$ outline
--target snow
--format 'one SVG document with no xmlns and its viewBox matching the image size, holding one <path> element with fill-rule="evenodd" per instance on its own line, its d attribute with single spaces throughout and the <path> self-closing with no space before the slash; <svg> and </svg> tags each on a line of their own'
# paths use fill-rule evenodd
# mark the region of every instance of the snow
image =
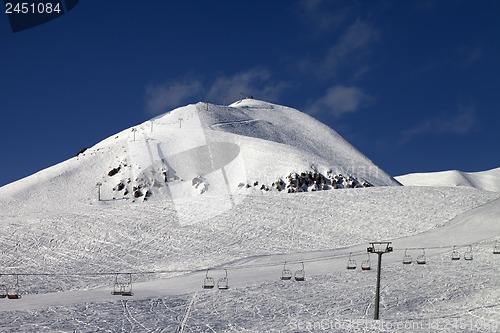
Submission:
<svg viewBox="0 0 500 333">
<path fill-rule="evenodd" d="M 49 276 L 20 276 L 22 300 L 0 300 L 0 310 L 17 323 L 24 322 L 22 331 L 59 329 L 63 331 L 107 329 L 113 331 L 154 331 L 160 328 L 170 331 L 179 327 L 190 303 L 196 297 L 184 326 L 186 332 L 206 331 L 209 325 L 214 331 L 290 331 L 295 324 L 326 320 L 339 320 L 344 323 L 356 320 L 371 320 L 375 270 L 350 272 L 344 269 L 350 252 L 359 264 L 365 259 L 368 242 L 375 240 L 392 240 L 396 251 L 384 256 L 384 276 L 391 277 L 383 280 L 382 318 L 394 323 L 401 319 L 421 323 L 436 319 L 471 318 L 473 314 L 490 321 L 497 320 L 499 303 L 497 259 L 491 253 L 494 239 L 500 237 L 500 201 L 497 193 L 464 188 L 379 187 L 373 188 L 290 194 L 269 193 L 248 195 L 233 209 L 197 224 L 184 226 L 175 223 L 175 211 L 170 207 L 154 201 L 132 206 L 124 201 L 95 204 L 72 213 L 62 207 L 43 217 L 17 218 L 2 218 L 3 228 L 14 232 L 2 237 L 2 273 L 45 273 Z M 111 296 L 114 272 L 134 272 L 134 295 L 130 298 Z M 228 268 L 230 288 L 227 292 L 201 290 L 206 268 L 212 268 L 208 273 L 217 279 L 225 275 L 222 268 Z M 301 268 L 299 261 L 305 262 L 306 283 L 278 281 L 284 261 L 293 272 Z M 405 267 L 400 263 L 407 247 L 415 259 L 423 246 L 426 250 L 429 265 Z M 468 244 L 474 244 L 474 262 L 450 262 L 452 245 L 458 245 L 462 253 Z M 1 327 L 6 330 L 19 325 L 6 322 Z M 376 257 L 371 257 L 372 266 L 376 264 Z M 430 302 L 438 309 L 429 310 Z M 3 275 L 2 281 L 12 277 Z"/>
<path fill-rule="evenodd" d="M 0 311 L 5 318 L 0 324 L 2 332 L 305 332 L 324 331 L 347 332 L 496 332 L 500 331 L 499 256 L 491 252 L 500 237 L 500 193 L 466 186 L 383 186 L 298 193 L 260 192 L 260 185 L 315 166 L 321 173 L 328 169 L 352 170 L 361 165 L 357 175 L 377 185 L 398 185 L 332 130 L 296 110 L 260 101 L 246 99 L 227 107 L 199 103 L 183 107 L 107 138 L 83 154 L 0 189 L 0 251 L 0 284 L 13 291 L 18 277 L 20 300 L 0 299 Z M 372 321 L 377 259 L 371 254 L 371 271 L 360 271 L 360 263 L 367 258 L 366 247 L 373 241 L 391 241 L 395 251 L 383 255 L 381 321 Z M 132 275 L 134 297 L 111 296 L 115 279 L 125 280 Z M 207 271 L 216 281 L 228 274 L 230 290 L 203 290 L 201 286 Z M 304 265 L 306 281 L 280 281 L 284 262 L 293 274 Z M 427 257 L 427 265 L 402 265 L 405 249 L 415 259 L 424 249 Z M 472 245 L 474 261 L 450 261 L 454 245 L 462 253 Z M 153 195 L 134 197 L 116 189 L 119 182 L 132 193 L 138 185 Z M 358 265 L 355 271 L 345 269 L 350 253 Z M 97 201 L 97 181 L 101 183 L 101 201 Z M 237 186 L 258 181 L 259 186 Z M 110 170 L 120 168 L 116 174 L 108 176 Z"/>
<path fill-rule="evenodd" d="M 464 186 L 473 187 L 488 191 L 500 192 L 500 168 L 496 168 L 490 170 L 478 172 L 465 172 L 454 170 L 438 172 L 422 173 L 414 173 L 395 177 L 398 181 L 404 185 L 413 186 Z"/>
<path fill-rule="evenodd" d="M 208 187 L 216 192 L 222 188 L 230 195 L 234 194 L 240 184 L 252 184 L 257 181 L 270 187 L 273 182 L 284 178 L 292 172 L 318 171 L 326 175 L 328 170 L 364 179 L 374 185 L 400 185 L 338 135 L 335 131 L 297 110 L 260 101 L 245 99 L 236 106 L 221 106 L 209 104 L 201 103 L 182 107 L 111 136 L 73 158 L 1 188 L 1 200 L 6 206 L 19 205 L 28 210 L 32 208 L 52 210 L 53 202 L 60 202 L 62 196 L 66 205 L 90 204 L 97 195 L 96 183 L 101 183 L 101 196 L 104 200 L 123 199 L 134 200 L 134 189 L 139 188 L 142 195 L 149 191 L 160 198 L 177 199 L 169 190 L 177 188 L 181 198 L 187 194 L 185 183 L 190 183 L 195 176 L 206 176 L 211 172 L 220 180 Z M 213 167 L 233 161 L 233 165 L 227 165 L 229 173 Z M 108 172 L 119 167 L 121 172 L 113 176 L 108 176 Z M 221 145 L 227 147 L 237 145 L 239 149 L 220 149 Z M 123 191 L 115 191 L 120 182 L 124 185 Z M 145 197 L 139 195 L 135 200 L 141 200 Z"/>
</svg>

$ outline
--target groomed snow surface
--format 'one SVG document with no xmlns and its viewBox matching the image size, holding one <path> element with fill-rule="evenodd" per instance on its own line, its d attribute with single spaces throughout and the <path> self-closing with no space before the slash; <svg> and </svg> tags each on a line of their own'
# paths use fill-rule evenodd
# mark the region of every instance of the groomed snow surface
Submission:
<svg viewBox="0 0 500 333">
<path fill-rule="evenodd" d="M 0 295 L 19 294 L 21 299 L 0 298 L 0 332 L 416 332 L 500 332 L 500 254 L 492 254 L 496 243 L 500 248 L 500 194 L 484 186 L 426 187 L 402 186 L 332 130 L 297 110 L 247 98 L 228 107 L 202 103 L 185 106 L 107 138 L 73 158 L 21 180 L 0 188 Z M 327 176 L 328 171 L 375 185 L 367 188 L 334 189 L 286 194 L 270 184 L 293 173 L 317 172 Z M 383 255 L 380 321 L 372 321 L 377 258 L 366 251 L 370 241 L 393 241 L 394 252 Z M 206 274 L 217 281 L 227 274 L 229 290 L 201 289 Z M 306 281 L 280 281 L 285 262 L 292 274 L 304 267 Z M 405 252 L 415 259 L 425 251 L 427 265 L 402 265 Z M 117 281 L 118 290 L 131 291 L 133 296 L 111 295 Z M 349 257 L 357 262 L 357 270 L 346 270 Z M 361 263 L 369 258 L 372 270 L 360 271 Z M 455 245 L 462 260 L 450 260 Z M 473 260 L 463 260 L 467 250 L 473 251 Z M 262 185 L 270 186 L 271 191 L 261 190 Z"/>
<path fill-rule="evenodd" d="M 187 226 L 177 225 L 175 211 L 164 203 L 155 201 L 132 205 L 118 201 L 97 203 L 71 211 L 59 206 L 44 216 L 4 217 L 1 243 L 3 273 L 48 275 L 19 275 L 19 285 L 23 298 L 18 300 L 0 299 L 0 308 L 5 319 L 0 326 L 6 332 L 92 332 L 96 331 L 123 332 L 292 332 L 327 331 L 350 332 L 407 332 L 410 324 L 415 332 L 497 332 L 499 328 L 500 292 L 500 255 L 492 255 L 495 240 L 500 238 L 500 203 L 499 194 L 468 188 L 379 187 L 293 194 L 271 193 L 248 195 L 233 209 L 199 223 Z M 377 258 L 371 257 L 372 271 L 361 271 L 359 267 L 367 257 L 366 246 L 373 240 L 393 241 L 394 252 L 384 255 L 381 304 L 381 321 L 372 321 Z M 134 297 L 111 296 L 116 272 L 132 272 Z M 228 271 L 230 290 L 201 290 L 206 268 L 216 281 Z M 284 261 L 293 273 L 305 264 L 306 282 L 280 281 Z M 426 247 L 427 265 L 402 265 L 401 260 L 407 247 L 414 260 Z M 359 265 L 354 272 L 345 269 L 350 252 Z M 463 261 L 463 252 L 472 244 L 475 260 Z M 451 262 L 450 255 L 455 244 L 462 255 L 462 260 Z M 13 276 L 3 275 L 2 282 L 13 284 Z"/>
</svg>

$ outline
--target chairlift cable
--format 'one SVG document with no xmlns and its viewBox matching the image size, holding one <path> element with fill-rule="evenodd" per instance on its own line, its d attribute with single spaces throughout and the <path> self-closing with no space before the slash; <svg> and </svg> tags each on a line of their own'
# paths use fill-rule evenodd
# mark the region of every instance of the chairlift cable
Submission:
<svg viewBox="0 0 500 333">
<path fill-rule="evenodd" d="M 187 273 L 198 273 L 207 270 L 206 269 L 184 270 L 169 270 L 147 271 L 128 271 L 120 272 L 116 271 L 102 272 L 64 273 L 40 273 L 36 272 L 20 273 L 0 273 L 0 276 L 48 276 L 52 277 L 91 276 L 114 276 L 117 274 L 142 275 L 164 274 Z M 367 252 L 361 251 L 355 251 L 355 252 L 336 254 L 328 256 L 316 257 L 309 258 L 298 261 L 286 261 L 290 264 L 325 261 L 336 259 L 347 258 L 353 255 L 359 255 Z M 468 247 L 481 243 L 479 242 L 460 245 L 452 245 L 430 246 L 424 248 L 420 247 L 412 247 L 397 249 L 395 251 L 419 250 L 428 249 L 426 250 L 437 249 L 454 249 Z M 284 262 L 280 261 L 266 263 L 249 265 L 244 265 L 231 267 L 227 270 L 236 270 L 258 268 L 278 266 L 282 266 Z M 218 269 L 216 266 L 209 269 Z M 494 243 L 500 245 L 498 240 Z"/>
</svg>

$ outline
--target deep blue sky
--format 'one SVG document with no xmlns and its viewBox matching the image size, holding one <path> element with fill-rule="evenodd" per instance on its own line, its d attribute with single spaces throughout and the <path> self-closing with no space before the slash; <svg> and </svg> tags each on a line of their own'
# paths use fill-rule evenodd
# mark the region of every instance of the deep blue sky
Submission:
<svg viewBox="0 0 500 333">
<path fill-rule="evenodd" d="M 394 176 L 406 173 L 454 169 L 476 171 L 499 167 L 500 121 L 500 1 L 330 1 L 326 0 L 282 1 L 162 1 L 82 0 L 74 9 L 58 19 L 25 31 L 12 34 L 5 15 L 0 12 L 0 103 L 2 131 L 0 186 L 16 180 L 74 156 L 81 148 L 91 146 L 112 134 L 179 106 L 207 99 L 222 104 L 224 94 L 230 102 L 237 100 L 241 93 L 302 110 L 329 125 L 382 168 Z"/>
</svg>

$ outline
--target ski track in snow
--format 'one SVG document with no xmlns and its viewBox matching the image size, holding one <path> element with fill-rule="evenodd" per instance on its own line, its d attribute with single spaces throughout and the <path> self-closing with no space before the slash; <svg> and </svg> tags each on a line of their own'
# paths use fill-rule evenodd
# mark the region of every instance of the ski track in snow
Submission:
<svg viewBox="0 0 500 333">
<path fill-rule="evenodd" d="M 21 300 L 0 299 L 0 332 L 430 332 L 500 332 L 500 255 L 492 255 L 492 248 L 500 236 L 500 194 L 462 187 L 408 187 L 390 186 L 289 194 L 275 192 L 263 193 L 258 189 L 290 174 L 310 170 L 329 171 L 363 178 L 375 185 L 398 185 L 393 179 L 331 129 L 297 110 L 248 98 L 226 107 L 203 103 L 180 108 L 106 138 L 78 156 L 0 188 L 0 292 L 20 290 Z M 360 271 L 359 266 L 367 257 L 368 242 L 377 240 L 393 241 L 394 252 L 383 255 L 381 321 L 372 321 L 376 270 Z M 444 182 L 450 185 L 471 185 L 494 190 L 497 186 L 493 172 L 458 177 L 453 171 Z M 216 282 L 228 272 L 230 290 L 206 290 L 201 288 L 207 269 Z M 134 296 L 111 296 L 115 281 L 126 281 L 131 276 Z M 284 261 L 292 272 L 305 268 L 306 281 L 280 281 Z M 426 249 L 427 265 L 402 265 L 402 259 L 406 248 L 414 259 Z M 468 245 L 473 245 L 474 261 L 450 261 L 454 244 L 463 256 Z M 208 191 L 202 195 L 192 189 L 192 177 L 206 175 Z M 356 271 L 345 270 L 350 252 L 359 265 Z M 144 195 L 130 196 L 137 188 L 153 196 Z M 246 188 L 240 184 L 254 184 L 258 180 L 260 185 Z M 371 255 L 371 265 L 375 268 L 376 258 Z M 433 182 L 442 176 L 430 175 Z"/>
<path fill-rule="evenodd" d="M 150 202 L 129 206 L 124 212 L 122 203 L 103 203 L 101 207 L 87 207 L 71 213 L 61 210 L 43 217 L 27 216 L 24 220 L 8 218 L 2 220 L 3 227 L 11 233 L 2 235 L 2 273 L 53 273 L 174 271 L 169 274 L 134 274 L 135 296 L 125 299 L 110 295 L 113 276 L 20 276 L 20 287 L 24 297 L 19 300 L 0 300 L 0 310 L 11 320 L 0 323 L 0 330 L 7 332 L 90 332 L 99 330 L 133 332 L 296 332 L 322 331 L 319 325 L 341 325 L 335 332 L 408 332 L 404 329 L 374 329 L 372 319 L 375 270 L 365 272 L 344 270 L 348 252 L 354 252 L 359 265 L 366 257 L 366 243 L 375 239 L 394 240 L 395 253 L 384 255 L 381 313 L 386 324 L 422 325 L 415 332 L 497 332 L 500 307 L 499 257 L 491 254 L 494 238 L 500 235 L 473 230 L 467 236 L 467 223 L 453 224 L 453 217 L 467 216 L 473 207 L 486 207 L 499 194 L 463 188 L 411 188 L 383 187 L 298 194 L 268 194 L 251 196 L 229 212 L 196 225 L 181 227 L 174 223 L 175 215 L 166 203 Z M 231 289 L 227 291 L 198 291 L 207 267 L 228 267 Z M 474 237 L 474 261 L 449 261 L 451 249 L 443 233 L 455 241 Z M 401 265 L 404 248 L 397 248 L 398 243 L 417 248 L 421 242 L 426 242 L 422 247 L 445 247 L 427 250 L 429 260 L 427 265 Z M 304 283 L 279 280 L 283 260 L 289 260 L 289 269 L 298 270 L 298 261 L 305 261 L 306 279 Z M 215 268 L 209 271 L 217 280 L 223 273 Z M 458 239 L 453 238 L 453 230 L 460 230 Z M 184 275 L 176 271 L 187 270 L 195 273 Z M 5 275 L 0 278 L 4 284 L 11 277 Z M 62 290 L 57 294 L 32 295 Z M 411 252 L 414 258 L 420 253 L 414 248 Z M 83 290 L 75 295 L 66 290 Z"/>
</svg>

